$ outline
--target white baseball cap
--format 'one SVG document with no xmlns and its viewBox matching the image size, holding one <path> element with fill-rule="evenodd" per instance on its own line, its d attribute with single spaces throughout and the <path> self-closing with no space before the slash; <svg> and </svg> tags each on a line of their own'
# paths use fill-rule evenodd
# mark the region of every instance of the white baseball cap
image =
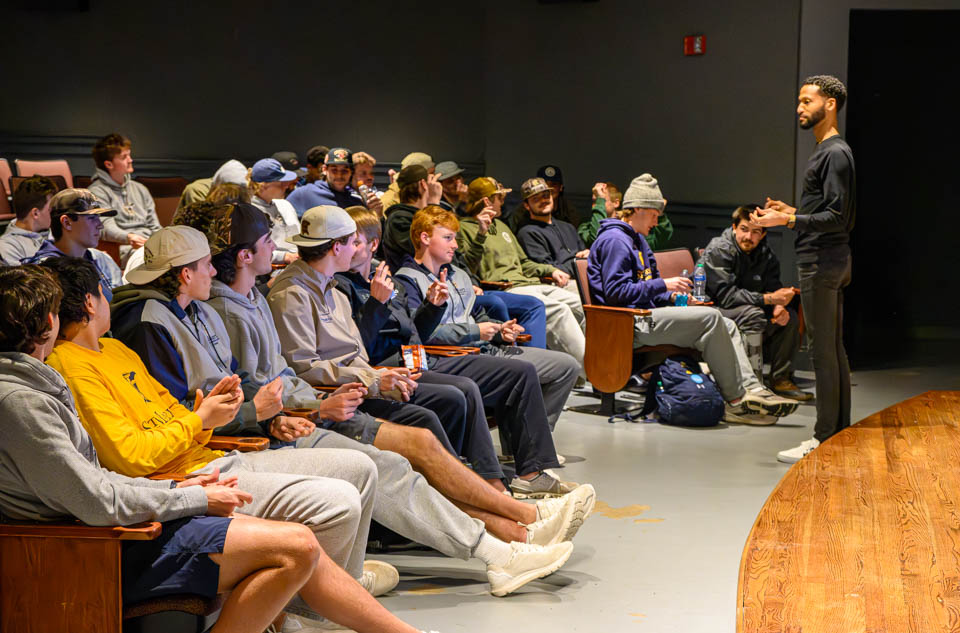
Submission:
<svg viewBox="0 0 960 633">
<path fill-rule="evenodd" d="M 156 279 L 174 267 L 181 266 L 195 262 L 210 254 L 209 244 L 205 234 L 189 226 L 176 225 L 164 227 L 149 237 L 143 247 L 144 262 L 125 275 L 128 282 L 135 285 L 145 284 Z"/>
<path fill-rule="evenodd" d="M 352 217 L 344 210 L 335 206 L 324 205 L 311 208 L 306 211 L 301 219 L 301 229 L 300 234 L 288 238 L 287 242 L 295 245 L 308 247 L 323 245 L 332 240 L 351 235 L 357 230 L 356 224 Z"/>
</svg>

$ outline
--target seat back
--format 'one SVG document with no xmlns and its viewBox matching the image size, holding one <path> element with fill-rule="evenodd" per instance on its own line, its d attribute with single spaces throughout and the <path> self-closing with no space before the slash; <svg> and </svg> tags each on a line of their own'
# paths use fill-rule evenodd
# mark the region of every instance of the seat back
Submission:
<svg viewBox="0 0 960 633">
<path fill-rule="evenodd" d="M 10 180 L 12 176 L 12 170 L 6 158 L 0 158 L 0 182 L 9 196 L 12 191 L 12 189 Z"/>
<path fill-rule="evenodd" d="M 52 175 L 50 176 L 45 176 L 52 180 L 56 186 L 58 191 L 60 191 L 68 187 L 66 181 L 61 175 Z M 11 184 L 10 194 L 12 196 L 21 183 L 30 176 L 13 176 L 10 178 Z"/>
<path fill-rule="evenodd" d="M 681 277 L 683 270 L 688 270 L 688 276 L 693 275 L 694 269 L 694 260 L 689 250 L 685 248 L 679 248 L 654 253 L 656 260 L 659 273 L 662 278 Z"/>
<path fill-rule="evenodd" d="M 588 281 L 588 259 L 584 258 L 577 258 L 574 260 L 575 264 L 576 280 L 580 292 L 582 305 L 592 305 L 592 301 Z"/>
<path fill-rule="evenodd" d="M 120 244 L 115 242 L 108 241 L 101 239 L 98 244 L 97 249 L 107 253 L 116 263 L 122 269 L 120 254 Z"/>
<path fill-rule="evenodd" d="M 26 177 L 35 175 L 52 176 L 62 176 L 66 183 L 67 187 L 73 187 L 73 177 L 69 165 L 66 160 L 30 161 L 19 159 L 15 160 L 18 175 Z"/>
<path fill-rule="evenodd" d="M 74 177 L 74 186 L 77 188 L 88 188 L 92 181 L 92 177 L 86 176 L 82 176 L 78 175 Z"/>
<path fill-rule="evenodd" d="M 0 181 L 0 221 L 5 221 L 15 219 L 15 215 L 12 211 L 11 201 L 8 197 L 6 190 L 6 186 Z"/>
<path fill-rule="evenodd" d="M 180 177 L 172 177 L 158 178 L 144 177 L 135 179 L 146 187 L 154 200 L 159 221 L 162 226 L 168 226 L 171 222 L 179 202 L 181 195 L 188 183 L 187 179 Z"/>
</svg>

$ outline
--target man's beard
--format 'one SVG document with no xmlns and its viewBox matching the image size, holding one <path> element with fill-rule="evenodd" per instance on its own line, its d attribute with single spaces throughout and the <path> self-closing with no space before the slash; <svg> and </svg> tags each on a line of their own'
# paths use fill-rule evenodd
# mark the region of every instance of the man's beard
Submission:
<svg viewBox="0 0 960 633">
<path fill-rule="evenodd" d="M 799 124 L 802 129 L 810 129 L 824 119 L 825 115 L 825 109 L 823 108 L 811 113 L 805 122 L 800 120 Z"/>
</svg>

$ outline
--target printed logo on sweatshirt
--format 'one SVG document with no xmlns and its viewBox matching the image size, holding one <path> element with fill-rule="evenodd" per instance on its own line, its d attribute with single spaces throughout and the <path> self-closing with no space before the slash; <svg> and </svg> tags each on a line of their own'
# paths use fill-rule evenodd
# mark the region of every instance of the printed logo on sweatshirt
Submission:
<svg viewBox="0 0 960 633">
<path fill-rule="evenodd" d="M 147 403 L 152 403 L 152 401 L 145 396 L 140 389 L 136 382 L 136 372 L 129 372 L 122 375 L 133 387 L 144 400 Z"/>
<path fill-rule="evenodd" d="M 509 232 L 505 231 L 501 231 L 501 237 L 508 243 L 512 243 L 512 239 L 510 236 Z"/>
<path fill-rule="evenodd" d="M 637 271 L 637 279 L 641 281 L 649 281 L 653 279 L 653 273 L 651 268 L 646 268 L 641 270 L 639 268 Z"/>
<path fill-rule="evenodd" d="M 157 411 L 148 419 L 141 422 L 141 427 L 146 430 L 162 426 L 170 422 L 174 419 L 174 415 L 171 409 L 176 404 L 172 404 L 169 408 L 163 411 Z"/>
</svg>

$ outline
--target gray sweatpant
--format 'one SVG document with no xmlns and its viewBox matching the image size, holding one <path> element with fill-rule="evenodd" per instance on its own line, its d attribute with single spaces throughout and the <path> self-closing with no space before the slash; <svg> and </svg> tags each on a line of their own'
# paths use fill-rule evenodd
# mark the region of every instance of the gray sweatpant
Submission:
<svg viewBox="0 0 960 633">
<path fill-rule="evenodd" d="M 470 558 L 485 530 L 484 523 L 465 514 L 428 483 L 424 477 L 412 469 L 407 459 L 391 451 L 382 451 L 373 446 L 358 442 L 330 430 L 318 428 L 310 435 L 297 441 L 297 448 L 345 449 L 362 452 L 375 464 L 378 476 L 378 484 L 373 505 L 372 518 L 386 527 L 414 541 L 431 547 L 448 556 L 466 560 Z"/>
<path fill-rule="evenodd" d="M 236 512 L 262 518 L 300 523 L 310 528 L 328 556 L 355 578 L 360 579 L 371 517 L 377 488 L 377 469 L 369 457 L 356 451 L 330 448 L 302 450 L 281 449 L 250 453 L 233 452 L 210 463 L 198 472 L 203 473 L 219 467 L 222 474 L 237 475 L 239 488 L 251 494 L 254 501 Z M 285 610 L 313 619 L 322 619 L 321 615 L 311 609 L 297 595 Z"/>
<path fill-rule="evenodd" d="M 698 349 L 709 367 L 725 400 L 732 401 L 744 395 L 745 390 L 761 387 L 752 370 L 735 323 L 723 317 L 718 310 L 710 307 L 691 306 L 656 308 L 652 310 L 653 326 L 638 317 L 635 325 L 634 348 L 666 344 Z"/>
<path fill-rule="evenodd" d="M 801 344 L 797 312 L 793 307 L 787 306 L 790 318 L 786 326 L 781 326 L 769 321 L 772 311 L 759 306 L 749 305 L 742 305 L 727 309 L 719 309 L 725 318 L 733 320 L 738 330 L 745 334 L 757 333 L 762 334 L 764 344 L 770 350 L 771 378 L 774 382 L 780 378 L 791 378 L 794 358 Z"/>
</svg>

